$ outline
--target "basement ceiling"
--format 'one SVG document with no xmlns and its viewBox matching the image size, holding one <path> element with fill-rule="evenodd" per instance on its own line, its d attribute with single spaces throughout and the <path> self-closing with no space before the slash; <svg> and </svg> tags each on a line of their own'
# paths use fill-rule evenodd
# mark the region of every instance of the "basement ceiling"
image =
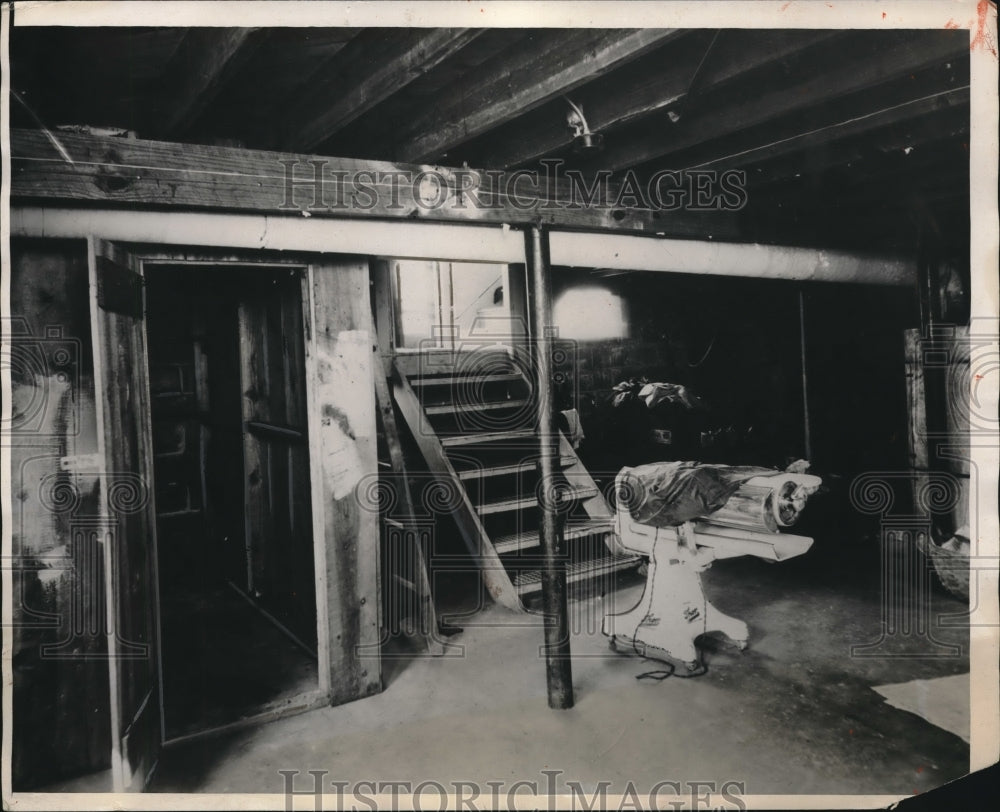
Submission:
<svg viewBox="0 0 1000 812">
<path fill-rule="evenodd" d="M 601 29 L 15 28 L 11 36 L 11 85 L 25 104 L 11 104 L 12 127 L 71 124 L 125 128 L 143 138 L 404 162 L 436 163 L 485 169 L 538 168 L 543 159 L 558 158 L 589 176 L 601 169 L 646 178 L 661 170 L 734 169 L 746 172 L 747 204 L 737 214 L 700 213 L 706 236 L 725 221 L 746 240 L 911 251 L 920 232 L 928 229 L 961 252 L 968 242 L 969 35 L 963 30 L 834 31 L 816 30 Z M 575 152 L 567 117 L 571 102 L 582 109 L 591 130 L 603 137 L 603 150 L 585 157 Z"/>
</svg>

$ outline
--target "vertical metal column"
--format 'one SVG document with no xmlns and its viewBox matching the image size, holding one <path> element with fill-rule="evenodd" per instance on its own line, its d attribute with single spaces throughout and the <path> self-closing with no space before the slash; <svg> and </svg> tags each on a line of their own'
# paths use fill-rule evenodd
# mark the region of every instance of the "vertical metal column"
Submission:
<svg viewBox="0 0 1000 812">
<path fill-rule="evenodd" d="M 803 410 L 804 450 L 806 460 L 812 462 L 812 450 L 810 418 L 808 396 L 807 350 L 806 337 L 805 302 L 804 292 L 800 289 L 798 296 L 800 339 L 801 374 L 802 388 Z"/>
<path fill-rule="evenodd" d="M 547 236 L 539 226 L 533 226 L 527 236 L 526 254 L 530 263 L 531 297 L 531 313 L 534 338 L 538 430 L 540 445 L 541 506 L 542 510 L 540 538 L 543 561 L 541 571 L 548 705 L 555 709 L 569 709 L 574 705 L 567 600 L 567 587 L 562 528 L 556 502 L 558 495 L 555 478 L 558 456 L 558 436 L 551 389 L 552 373 L 552 314 L 549 277 Z"/>
</svg>

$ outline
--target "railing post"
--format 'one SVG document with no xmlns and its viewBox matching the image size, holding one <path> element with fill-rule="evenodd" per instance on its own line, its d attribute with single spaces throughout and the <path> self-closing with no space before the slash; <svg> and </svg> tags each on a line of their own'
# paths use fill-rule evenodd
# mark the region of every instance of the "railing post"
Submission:
<svg viewBox="0 0 1000 812">
<path fill-rule="evenodd" d="M 533 342 L 535 355 L 537 415 L 540 446 L 541 506 L 542 510 L 540 539 L 542 554 L 541 578 L 544 625 L 546 671 L 549 707 L 556 709 L 568 709 L 574 705 L 567 603 L 567 582 L 556 478 L 558 454 L 558 432 L 555 420 L 552 392 L 552 314 L 548 260 L 547 234 L 538 226 L 532 226 L 527 235 L 527 256 L 530 266 Z"/>
</svg>

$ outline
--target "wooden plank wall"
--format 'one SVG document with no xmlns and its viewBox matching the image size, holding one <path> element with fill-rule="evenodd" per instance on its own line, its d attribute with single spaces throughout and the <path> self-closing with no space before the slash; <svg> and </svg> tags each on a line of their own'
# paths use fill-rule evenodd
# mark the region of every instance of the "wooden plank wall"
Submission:
<svg viewBox="0 0 1000 812">
<path fill-rule="evenodd" d="M 204 462 L 211 430 L 208 414 L 211 407 L 207 378 L 209 353 L 204 350 L 204 330 L 196 321 L 204 319 L 203 313 L 190 305 L 190 288 L 175 279 L 172 284 L 147 276 L 147 307 L 148 363 L 150 383 L 160 577 L 162 584 L 176 584 L 206 570 L 206 528 L 208 513 L 205 495 Z M 169 594 L 161 593 L 161 598 L 170 599 Z"/>
<path fill-rule="evenodd" d="M 380 643 L 379 534 L 377 511 L 366 510 L 354 491 L 365 477 L 377 475 L 376 408 L 374 394 L 374 333 L 371 321 L 368 260 L 343 258 L 310 266 L 307 312 L 306 374 L 309 417 L 315 536 L 323 539 L 321 555 L 316 559 L 320 612 L 321 687 L 329 689 L 332 705 L 349 701 L 381 691 Z M 329 665 L 324 673 L 324 647 Z"/>
<path fill-rule="evenodd" d="M 102 628 L 93 628 L 103 617 L 103 568 L 96 530 L 100 501 L 98 478 L 61 471 L 60 458 L 97 452 L 93 370 L 87 302 L 87 250 L 85 241 L 14 240 L 12 244 L 11 299 L 14 339 L 12 349 L 12 425 L 4 428 L 4 441 L 11 445 L 13 513 L 2 518 L 12 524 L 14 619 L 12 642 L 14 693 L 12 771 L 13 789 L 24 791 L 77 774 L 110 769 L 110 712 L 106 641 Z M 83 634 L 73 634 L 74 621 L 82 624 Z M 42 646 L 57 647 L 43 657 Z"/>
</svg>

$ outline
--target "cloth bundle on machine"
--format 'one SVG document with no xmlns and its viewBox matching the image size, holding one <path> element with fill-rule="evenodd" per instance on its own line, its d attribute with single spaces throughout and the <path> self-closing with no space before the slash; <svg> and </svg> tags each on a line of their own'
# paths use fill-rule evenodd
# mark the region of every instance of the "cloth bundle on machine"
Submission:
<svg viewBox="0 0 1000 812">
<path fill-rule="evenodd" d="M 776 470 L 752 466 L 736 466 L 705 464 L 692 461 L 651 463 L 633 468 L 623 482 L 623 491 L 617 497 L 624 498 L 632 518 L 637 522 L 658 527 L 673 527 L 708 515 L 720 509 L 746 481 L 758 476 L 775 475 Z"/>
</svg>

